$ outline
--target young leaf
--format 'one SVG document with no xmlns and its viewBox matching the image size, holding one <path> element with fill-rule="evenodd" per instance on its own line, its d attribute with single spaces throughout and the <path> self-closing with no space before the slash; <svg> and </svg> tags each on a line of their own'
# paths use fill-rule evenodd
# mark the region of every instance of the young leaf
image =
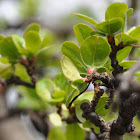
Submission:
<svg viewBox="0 0 140 140">
<path fill-rule="evenodd" d="M 114 33 L 120 30 L 122 26 L 123 22 L 123 19 L 118 17 L 119 18 L 114 18 L 100 23 L 96 25 L 96 27 L 99 31 L 110 34 Z"/>
<path fill-rule="evenodd" d="M 83 101 L 79 102 L 78 103 L 76 106 L 75 110 L 76 116 L 80 122 L 84 123 L 86 120 L 86 119 L 82 117 L 83 112 L 80 107 L 80 105 L 84 102 L 89 100 L 81 100 Z"/>
<path fill-rule="evenodd" d="M 15 75 L 19 77 L 20 77 L 21 80 L 31 83 L 31 79 L 27 72 L 26 68 L 22 65 L 18 63 L 18 64 L 15 65 Z"/>
<path fill-rule="evenodd" d="M 98 73 L 101 73 L 106 72 L 110 74 L 110 71 L 105 67 L 99 67 L 97 70 Z"/>
<path fill-rule="evenodd" d="M 35 23 L 33 23 L 29 25 L 26 29 L 24 33 L 23 37 L 25 37 L 26 33 L 30 31 L 34 31 L 38 33 L 40 29 L 40 28 L 39 24 Z"/>
<path fill-rule="evenodd" d="M 55 77 L 54 82 L 56 85 L 58 87 L 63 90 L 65 90 L 67 84 L 67 80 L 64 75 L 65 74 L 61 73 L 59 74 Z"/>
<path fill-rule="evenodd" d="M 20 56 L 20 55 L 17 48 L 14 43 L 12 39 L 12 37 L 6 37 L 6 38 L 0 41 L 0 54 L 4 57 L 5 57 L 10 61 L 8 62 L 12 62 L 12 63 L 17 61 L 17 60 Z"/>
<path fill-rule="evenodd" d="M 100 128 L 95 125 L 88 120 L 84 122 L 83 125 L 84 128 L 94 128 L 95 133 L 98 134 L 100 133 Z"/>
<path fill-rule="evenodd" d="M 47 101 L 47 102 L 51 100 L 52 98 L 51 99 L 51 94 L 53 91 L 53 84 L 51 80 L 47 79 L 43 79 L 41 80 L 36 83 L 36 88 L 35 86 L 36 90 L 37 93 L 43 101 Z"/>
<path fill-rule="evenodd" d="M 105 15 L 105 19 L 108 20 L 118 17 L 123 17 L 123 16 L 127 10 L 127 5 L 125 3 L 121 3 L 117 2 L 115 3 L 114 3 L 107 8 Z"/>
<path fill-rule="evenodd" d="M 31 52 L 33 54 L 39 49 L 40 49 L 41 44 L 41 40 L 39 34 L 37 32 L 33 31 L 30 31 L 26 33 L 24 39 L 25 37 L 26 45 L 26 46 L 30 53 Z"/>
<path fill-rule="evenodd" d="M 68 108 L 69 104 L 73 98 L 75 94 L 77 95 L 78 94 L 76 89 L 73 89 L 69 95 L 68 96 L 66 100 L 66 103 L 65 103 Z"/>
<path fill-rule="evenodd" d="M 101 116 L 102 116 L 106 115 L 109 111 L 109 109 L 105 109 L 104 107 L 106 104 L 106 100 L 107 102 L 108 97 L 101 97 L 99 101 L 99 102 L 96 107 L 95 112 Z"/>
<path fill-rule="evenodd" d="M 132 48 L 131 46 L 128 46 L 124 48 L 120 50 L 119 50 L 116 57 L 117 57 L 118 62 L 120 62 L 127 57 L 130 52 Z"/>
<path fill-rule="evenodd" d="M 107 62 L 109 54 L 110 54 L 110 47 L 106 40 L 102 37 L 90 36 L 92 37 L 89 37 L 83 42 L 81 48 L 80 48 L 82 59 L 83 57 L 83 60 L 88 67 L 92 69 L 95 69 L 93 68 L 101 66 Z"/>
<path fill-rule="evenodd" d="M 84 40 L 88 37 L 90 36 L 91 32 L 94 32 L 94 30 L 89 26 L 85 24 L 78 24 L 74 26 L 74 31 L 78 41 L 79 41 L 80 45 L 81 45 Z"/>
<path fill-rule="evenodd" d="M 62 129 L 60 128 L 62 127 L 53 127 L 55 128 L 51 128 L 49 133 L 48 138 L 47 140 L 67 140 L 65 135 Z"/>
<path fill-rule="evenodd" d="M 129 61 L 125 60 L 121 62 L 118 64 L 124 68 L 124 69 L 128 69 L 132 67 L 136 62 L 137 61 Z"/>
<path fill-rule="evenodd" d="M 69 80 L 73 81 L 81 78 L 81 77 L 77 69 L 70 59 L 68 57 L 64 56 L 63 57 L 61 61 L 61 65 L 63 73 Z"/>
<path fill-rule="evenodd" d="M 87 85 L 87 83 L 85 83 L 83 79 L 79 79 L 72 82 L 72 87 L 76 88 L 79 92 L 79 93 L 86 89 Z"/>
<path fill-rule="evenodd" d="M 0 64 L 0 77 L 3 78 L 7 79 L 11 77 L 13 74 L 13 72 L 12 65 L 8 63 L 6 64 Z"/>
<path fill-rule="evenodd" d="M 140 40 L 140 26 L 137 27 L 129 33 L 130 36 L 136 38 Z"/>
<path fill-rule="evenodd" d="M 67 41 L 68 42 L 64 42 L 61 49 L 63 54 L 69 58 L 77 68 L 78 69 L 80 73 L 87 73 L 86 70 L 86 69 L 85 65 L 84 65 L 80 55 L 80 49 L 75 43 Z"/>
<path fill-rule="evenodd" d="M 80 14 L 77 13 L 73 13 L 73 15 L 77 16 L 89 22 L 94 25 L 98 24 L 95 20 L 90 17 Z"/>
<path fill-rule="evenodd" d="M 124 46 L 125 45 L 134 44 L 140 41 L 136 38 L 132 37 L 131 36 L 124 33 L 119 33 L 121 34 L 118 34 L 114 37 L 118 39 L 118 44 L 123 41 Z"/>
<path fill-rule="evenodd" d="M 131 16 L 132 16 L 133 12 L 133 8 L 129 8 L 127 11 L 127 18 Z"/>
<path fill-rule="evenodd" d="M 82 128 L 81 129 L 77 123 L 73 123 L 71 124 L 67 124 L 66 129 L 66 134 L 67 140 L 85 140 L 85 132 Z"/>
</svg>

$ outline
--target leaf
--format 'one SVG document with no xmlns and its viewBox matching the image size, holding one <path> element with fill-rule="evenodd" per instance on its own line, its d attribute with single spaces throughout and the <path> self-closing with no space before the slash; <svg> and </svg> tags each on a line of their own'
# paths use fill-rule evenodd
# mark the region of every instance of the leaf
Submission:
<svg viewBox="0 0 140 140">
<path fill-rule="evenodd" d="M 96 67 L 102 66 L 102 65 L 106 63 L 109 57 L 110 51 L 110 47 L 106 40 L 102 37 L 90 36 L 92 37 L 89 37 L 83 42 L 81 47 L 80 49 L 82 58 L 85 63 L 89 68 L 94 69 Z"/>
<path fill-rule="evenodd" d="M 133 12 L 133 8 L 129 8 L 127 11 L 127 18 L 131 16 L 132 16 Z"/>
<path fill-rule="evenodd" d="M 94 30 L 89 26 L 85 24 L 78 24 L 74 26 L 74 31 L 78 41 L 79 41 L 80 45 L 81 45 L 84 40 L 88 37 L 90 36 L 91 32 L 94 32 Z"/>
<path fill-rule="evenodd" d="M 75 112 L 76 116 L 81 123 L 83 123 L 87 120 L 86 119 L 82 117 L 83 112 L 80 107 L 83 102 L 87 101 L 89 100 L 82 100 L 82 101 L 77 103 L 76 105 Z"/>
<path fill-rule="evenodd" d="M 76 123 L 71 123 L 73 124 L 67 124 L 66 129 L 66 134 L 67 140 L 85 140 L 85 131 L 79 127 L 80 126 Z"/>
<path fill-rule="evenodd" d="M 108 20 L 100 23 L 96 25 L 96 29 L 97 29 L 102 32 L 110 34 L 114 33 L 120 30 L 123 24 L 123 19 L 121 18 L 114 18 L 109 20 Z"/>
<path fill-rule="evenodd" d="M 97 70 L 98 73 L 101 73 L 106 72 L 110 74 L 110 71 L 105 67 L 99 67 Z"/>
<path fill-rule="evenodd" d="M 137 27 L 130 32 L 129 35 L 130 36 L 135 38 L 140 39 L 140 26 Z"/>
<path fill-rule="evenodd" d="M 53 127 L 55 128 L 51 128 L 48 136 L 47 140 L 67 140 L 65 135 L 62 129 L 60 128 L 62 127 Z"/>
<path fill-rule="evenodd" d="M 132 67 L 136 62 L 137 61 L 129 61 L 125 60 L 121 62 L 118 64 L 124 68 L 122 69 L 128 69 Z"/>
<path fill-rule="evenodd" d="M 76 103 L 79 102 L 81 102 L 83 100 L 87 100 L 92 101 L 94 94 L 94 92 L 87 92 L 83 94 L 77 98 Z"/>
<path fill-rule="evenodd" d="M 47 104 L 43 104 L 40 100 L 29 97 L 25 97 L 27 96 L 23 97 L 19 100 L 18 105 L 19 108 L 24 109 L 30 109 L 34 110 L 39 111 L 43 109 L 45 109 L 46 105 Z"/>
<path fill-rule="evenodd" d="M 69 80 L 73 81 L 81 78 L 79 73 L 77 69 L 70 59 L 68 57 L 64 56 L 63 57 L 61 61 L 61 65 L 63 73 Z"/>
<path fill-rule="evenodd" d="M 40 28 L 39 24 L 35 23 L 33 23 L 29 25 L 26 29 L 24 33 L 23 37 L 25 37 L 27 32 L 32 31 L 37 32 L 38 33 L 40 29 Z"/>
<path fill-rule="evenodd" d="M 119 62 L 120 62 L 127 57 L 130 52 L 132 48 L 131 46 L 128 46 L 118 51 L 116 56 L 118 61 Z"/>
<path fill-rule="evenodd" d="M 25 37 L 26 46 L 29 52 L 33 54 L 39 49 L 40 49 L 41 45 L 41 41 L 40 37 L 38 33 L 34 31 L 30 31 L 26 33 L 24 39 Z"/>
<path fill-rule="evenodd" d="M 56 86 L 63 90 L 65 90 L 67 82 L 67 80 L 64 75 L 65 74 L 61 73 L 57 75 L 56 76 L 54 80 L 54 84 L 55 82 Z"/>
<path fill-rule="evenodd" d="M 23 38 L 16 34 L 12 34 L 12 38 L 14 43 L 18 49 L 19 51 L 21 48 L 25 48 L 25 42 Z"/>
<path fill-rule="evenodd" d="M 69 104 L 73 98 L 76 93 L 77 96 L 77 90 L 75 89 L 74 88 L 68 96 L 66 100 L 66 103 L 65 103 L 68 108 Z"/>
<path fill-rule="evenodd" d="M 73 15 L 77 16 L 85 20 L 94 25 L 98 24 L 95 20 L 90 17 L 80 14 L 76 13 L 73 13 Z"/>
<path fill-rule="evenodd" d="M 20 79 L 26 82 L 32 83 L 31 82 L 31 78 L 27 72 L 26 68 L 24 68 L 26 67 L 22 65 L 18 63 L 18 64 L 15 65 L 15 75 L 19 77 L 20 77 Z"/>
<path fill-rule="evenodd" d="M 84 128 L 94 128 L 95 133 L 98 134 L 100 133 L 100 128 L 95 125 L 88 120 L 84 122 L 83 125 Z"/>
<path fill-rule="evenodd" d="M 43 101 L 47 101 L 47 102 L 51 101 L 52 97 L 51 98 L 51 94 L 53 91 L 53 84 L 51 80 L 47 79 L 41 79 L 43 80 L 39 80 L 36 84 L 36 87 L 35 88 L 37 93 Z"/>
<path fill-rule="evenodd" d="M 105 116 L 109 111 L 109 109 L 106 109 L 104 108 L 106 104 L 106 102 L 108 98 L 109 97 L 101 97 L 99 101 L 99 102 L 96 107 L 95 112 L 101 116 Z"/>
<path fill-rule="evenodd" d="M 60 115 L 59 115 L 55 112 L 50 114 L 49 115 L 49 119 L 51 123 L 52 124 L 56 127 L 57 126 L 62 126 L 62 123 Z M 55 120 L 55 121 L 54 122 L 54 120 Z"/>
<path fill-rule="evenodd" d="M 78 69 L 80 73 L 87 73 L 85 65 L 84 65 L 80 55 L 80 49 L 77 45 L 72 42 L 66 41 L 68 42 L 64 42 L 61 49 L 63 54 L 69 58 L 77 68 Z"/>
<path fill-rule="evenodd" d="M 63 90 L 56 90 L 53 94 L 53 98 L 57 98 L 55 99 L 60 98 L 64 99 L 65 93 L 65 91 Z"/>
<path fill-rule="evenodd" d="M 127 5 L 125 3 L 121 3 L 117 2 L 112 4 L 107 8 L 105 15 L 105 19 L 107 20 L 112 19 L 118 17 L 123 17 L 123 16 L 127 10 Z"/>
<path fill-rule="evenodd" d="M 12 65 L 8 63 L 6 64 L 2 64 L 1 62 L 0 67 L 0 77 L 3 78 L 7 79 L 11 77 L 13 74 L 13 72 Z"/>
<path fill-rule="evenodd" d="M 12 39 L 12 37 L 6 37 L 6 38 L 0 41 L 0 54 L 4 57 L 5 57 L 10 61 L 8 62 L 15 63 L 20 56 L 20 55 L 17 48 L 16 47 Z"/>
<path fill-rule="evenodd" d="M 118 34 L 114 37 L 118 39 L 118 44 L 121 42 L 123 42 L 124 45 L 135 44 L 140 41 L 136 38 L 130 36 L 124 33 L 119 33 L 121 34 Z"/>
<path fill-rule="evenodd" d="M 79 93 L 86 89 L 87 85 L 87 83 L 84 83 L 86 82 L 82 79 L 79 79 L 72 82 L 72 87 L 78 90 L 79 92 Z"/>
<path fill-rule="evenodd" d="M 108 121 L 110 121 L 116 118 L 116 115 L 113 113 L 109 114 L 107 114 L 104 116 L 101 117 L 107 122 Z"/>
</svg>

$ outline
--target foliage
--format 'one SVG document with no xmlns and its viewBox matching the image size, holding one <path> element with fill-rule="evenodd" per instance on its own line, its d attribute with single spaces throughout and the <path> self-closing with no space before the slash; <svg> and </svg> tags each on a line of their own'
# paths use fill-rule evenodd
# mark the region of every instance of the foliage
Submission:
<svg viewBox="0 0 140 140">
<path fill-rule="evenodd" d="M 80 107 L 82 103 L 97 100 L 96 85 L 101 84 L 102 79 L 93 81 L 93 79 L 89 80 L 89 75 L 95 73 L 112 75 L 114 69 L 112 65 L 110 55 L 112 51 L 109 38 L 114 37 L 116 47 L 123 45 L 123 49 L 121 49 L 117 52 L 116 56 L 119 66 L 126 70 L 132 67 L 136 63 L 136 59 L 132 61 L 124 60 L 129 54 L 132 48 L 135 44 L 140 42 L 140 26 L 127 30 L 127 19 L 133 14 L 133 9 L 128 9 L 126 4 L 117 2 L 109 6 L 105 14 L 105 18 L 103 22 L 99 23 L 93 19 L 84 15 L 75 13 L 73 15 L 77 16 L 87 21 L 93 25 L 93 28 L 88 25 L 80 23 L 74 26 L 74 32 L 79 43 L 78 45 L 69 41 L 64 42 L 61 48 L 63 55 L 61 62 L 62 73 L 60 73 L 53 79 L 44 76 L 40 78 L 40 77 L 35 71 L 37 61 L 39 64 L 43 63 L 39 56 L 47 51 L 48 55 L 46 58 L 51 60 L 49 56 L 49 50 L 51 47 L 51 37 L 41 34 L 39 25 L 35 23 L 28 26 L 25 31 L 22 38 L 16 34 L 6 37 L 0 36 L 0 53 L 2 57 L 0 59 L 1 64 L 0 71 L 0 77 L 8 80 L 9 78 L 18 77 L 20 81 L 11 83 L 17 85 L 18 90 L 23 97 L 19 100 L 19 106 L 20 108 L 36 110 L 45 112 L 48 116 L 53 125 L 48 136 L 48 140 L 78 140 L 76 139 L 84 140 L 86 136 L 86 133 L 92 129 L 98 134 L 100 133 L 100 128 L 82 116 L 83 112 Z M 105 108 L 106 103 L 108 100 L 108 94 L 105 93 L 99 97 L 99 100 L 95 106 L 94 111 L 107 122 L 115 119 L 118 113 L 114 113 L 110 115 L 111 107 Z M 94 86 L 94 92 L 88 92 L 86 91 L 91 81 Z M 54 123 L 52 118 L 56 118 L 61 123 Z M 73 102 L 71 108 L 66 108 Z M 135 75 L 138 77 L 140 76 L 137 71 Z M 54 113 L 54 108 L 58 110 L 57 113 Z M 62 127 L 65 127 L 65 131 L 63 131 Z M 64 123 L 69 121 L 71 123 Z M 79 97 L 77 96 L 83 94 Z"/>
</svg>

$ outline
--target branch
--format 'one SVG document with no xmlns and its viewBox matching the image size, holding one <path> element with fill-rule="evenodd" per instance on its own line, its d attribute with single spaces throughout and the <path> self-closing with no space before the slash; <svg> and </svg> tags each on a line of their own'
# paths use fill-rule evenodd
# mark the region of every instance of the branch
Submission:
<svg viewBox="0 0 140 140">
<path fill-rule="evenodd" d="M 83 117 L 90 121 L 91 122 L 95 125 L 100 128 L 100 130 L 101 134 L 98 134 L 98 138 L 102 140 L 109 140 L 110 138 L 110 127 L 109 123 L 107 123 L 103 120 L 104 119 L 100 117 L 97 113 L 93 112 L 92 107 L 92 106 L 89 102 L 85 102 L 81 104 L 80 108 L 82 109 L 83 113 Z"/>
<path fill-rule="evenodd" d="M 35 88 L 35 85 L 21 80 L 19 77 L 15 76 L 11 76 L 10 79 L 6 79 L 5 81 L 6 85 L 14 84 L 15 85 L 23 85 L 27 87 L 34 88 Z"/>
<path fill-rule="evenodd" d="M 115 78 L 116 76 L 117 75 L 123 72 L 123 67 L 121 67 L 118 63 L 118 61 L 116 57 L 118 51 L 124 48 L 122 41 L 118 46 L 116 44 L 115 46 L 115 41 L 114 37 L 110 38 L 112 37 L 108 36 L 108 41 L 111 46 L 112 51 L 109 56 L 111 60 L 111 65 L 114 69 L 112 73 Z"/>
</svg>

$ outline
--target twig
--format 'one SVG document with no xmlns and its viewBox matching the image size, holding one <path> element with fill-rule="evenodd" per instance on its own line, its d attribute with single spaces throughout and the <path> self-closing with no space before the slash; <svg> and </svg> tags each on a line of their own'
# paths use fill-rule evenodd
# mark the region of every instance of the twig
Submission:
<svg viewBox="0 0 140 140">
<path fill-rule="evenodd" d="M 34 88 L 35 88 L 35 85 L 21 80 L 19 77 L 15 76 L 11 76 L 10 79 L 6 79 L 5 81 L 6 85 L 14 84 L 15 85 L 23 85 L 27 87 Z"/>
</svg>

